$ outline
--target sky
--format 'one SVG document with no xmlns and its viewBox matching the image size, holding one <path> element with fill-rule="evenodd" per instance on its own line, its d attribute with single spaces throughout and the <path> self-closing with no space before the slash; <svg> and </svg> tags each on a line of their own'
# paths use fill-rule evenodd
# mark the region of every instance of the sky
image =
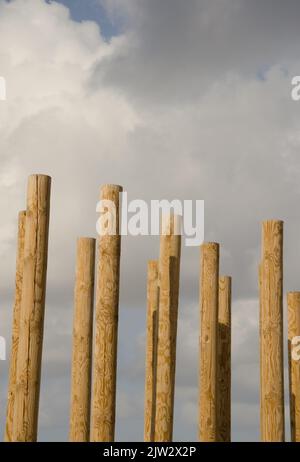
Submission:
<svg viewBox="0 0 300 462">
<path fill-rule="evenodd" d="M 89 20 L 98 23 L 101 29 L 101 34 L 104 39 L 108 40 L 112 37 L 120 34 L 123 30 L 124 25 L 121 16 L 116 15 L 112 16 L 107 9 L 105 4 L 98 0 L 60 0 L 59 3 L 63 4 L 69 9 L 71 17 L 74 21 L 80 22 Z M 47 3 L 51 3 L 50 1 Z"/>
<path fill-rule="evenodd" d="M 300 3 L 296 0 L 251 0 L 100 0 L 49 2 L 42 0 L 0 0 L 0 75 L 6 78 L 7 100 L 0 102 L 0 331 L 10 347 L 18 211 L 24 209 L 27 177 L 32 173 L 46 173 L 53 177 L 50 229 L 47 295 L 39 426 L 39 441 L 67 440 L 70 400 L 71 341 L 76 240 L 77 236 L 96 236 L 96 207 L 100 185 L 106 183 L 122 184 L 130 199 L 201 199 L 205 201 L 205 240 L 221 242 L 221 273 L 233 277 L 232 330 L 232 440 L 237 441 L 259 441 L 259 362 L 257 269 L 260 256 L 261 221 L 273 218 L 284 219 L 284 292 L 299 289 L 299 162 L 300 133 L 299 124 L 300 104 L 291 99 L 291 78 L 300 74 L 299 39 Z M 158 257 L 159 237 L 128 237 L 122 239 L 117 396 L 117 417 L 116 440 L 137 441 L 143 439 L 143 419 L 147 260 Z M 199 305 L 199 248 L 182 246 L 176 377 L 174 441 L 195 441 L 197 437 Z M 0 361 L 0 428 L 4 428 L 7 387 L 8 361 Z M 286 429 L 289 438 L 286 355 L 285 351 Z"/>
</svg>

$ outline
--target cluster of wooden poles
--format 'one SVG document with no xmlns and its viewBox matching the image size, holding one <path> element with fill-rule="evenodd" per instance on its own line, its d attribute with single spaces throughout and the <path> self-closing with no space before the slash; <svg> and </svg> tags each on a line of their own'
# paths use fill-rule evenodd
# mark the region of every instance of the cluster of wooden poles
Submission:
<svg viewBox="0 0 300 462">
<path fill-rule="evenodd" d="M 121 235 L 101 235 L 96 246 L 95 238 L 79 238 L 77 242 L 71 390 L 70 441 L 114 441 L 115 423 L 118 318 Z M 36 441 L 37 437 L 46 283 L 51 178 L 44 175 L 31 175 L 28 182 L 26 210 L 19 213 L 16 289 L 13 316 L 12 348 L 10 362 L 8 398 L 5 441 Z M 147 303 L 147 326 L 144 441 L 172 441 L 175 380 L 176 348 L 181 242 L 176 216 L 170 215 L 161 232 L 159 259 L 148 262 Z M 231 277 L 219 275 L 219 243 L 204 243 L 201 247 L 200 298 L 199 421 L 199 440 L 210 442 L 227 442 L 231 440 Z M 261 435 L 262 441 L 284 441 L 283 320 L 283 224 L 280 220 L 263 222 L 262 258 L 259 268 L 260 305 Z M 288 293 L 289 329 L 290 401 L 292 441 L 300 441 L 300 365 L 291 358 L 291 340 L 300 333 L 300 292 Z M 123 189 L 116 185 L 105 185 L 101 188 L 100 199 L 113 201 L 116 207 L 117 231 L 119 228 L 119 194 Z M 94 288 L 96 284 L 95 311 L 94 317 Z"/>
</svg>

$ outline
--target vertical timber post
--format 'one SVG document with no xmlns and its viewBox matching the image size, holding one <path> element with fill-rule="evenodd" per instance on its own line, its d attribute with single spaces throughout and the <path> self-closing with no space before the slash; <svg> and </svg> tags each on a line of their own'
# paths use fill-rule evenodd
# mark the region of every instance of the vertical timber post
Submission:
<svg viewBox="0 0 300 462">
<path fill-rule="evenodd" d="M 48 247 L 51 177 L 44 175 L 30 175 L 28 183 L 24 251 L 23 277 L 19 337 L 14 415 L 13 441 L 28 442 L 36 441 L 37 435 L 42 351 L 44 320 Z"/>
<path fill-rule="evenodd" d="M 26 211 L 20 211 L 18 218 L 18 238 L 17 251 L 16 268 L 15 291 L 15 296 L 13 314 L 12 337 L 11 351 L 9 373 L 8 397 L 7 406 L 5 437 L 5 442 L 11 442 L 13 437 L 13 428 L 14 406 L 16 382 L 16 374 L 18 350 L 20 322 L 20 313 L 22 290 L 24 256 L 25 223 L 26 217 Z"/>
<path fill-rule="evenodd" d="M 150 442 L 154 441 L 155 420 L 156 398 L 156 379 L 157 357 L 158 320 L 159 293 L 158 282 L 158 261 L 149 261 L 148 264 L 147 291 L 147 329 L 146 352 L 146 363 L 145 386 L 145 401 L 144 442 Z"/>
<path fill-rule="evenodd" d="M 94 284 L 95 262 L 95 239 L 91 238 L 78 238 L 77 243 L 76 276 L 75 289 L 75 308 L 74 313 L 73 336 L 72 370 L 71 389 L 71 405 L 70 428 L 70 441 L 75 442 L 88 442 L 90 438 L 90 416 L 91 394 L 91 376 L 92 354 L 93 316 Z"/>
<path fill-rule="evenodd" d="M 174 410 L 175 388 L 176 362 L 177 329 L 178 319 L 179 292 L 180 278 L 181 243 L 181 224 L 182 217 L 175 214 L 172 218 L 173 222 L 171 222 L 172 230 L 170 253 L 173 264 L 171 266 L 174 270 L 172 275 L 173 281 L 173 286 L 171 294 L 171 308 L 172 306 L 171 315 L 172 315 L 171 322 L 172 329 L 171 330 L 171 340 L 172 346 L 171 355 L 171 368 L 172 366 L 171 375 L 172 379 L 171 384 L 171 388 L 172 394 L 171 398 L 172 412 L 172 437 L 173 435 L 173 416 Z"/>
<path fill-rule="evenodd" d="M 101 442 L 114 442 L 115 426 L 116 384 L 117 350 L 118 322 L 119 286 L 121 240 L 119 226 L 120 219 L 119 214 L 120 205 L 119 200 L 119 195 L 122 191 L 122 187 L 117 185 L 104 185 L 101 189 L 100 199 L 103 206 L 102 211 L 103 215 L 100 219 L 101 234 L 98 245 L 97 284 L 96 297 L 95 340 L 93 374 L 92 417 L 91 440 Z M 114 235 L 109 226 L 113 226 Z"/>
<path fill-rule="evenodd" d="M 173 431 L 174 398 L 175 378 L 176 348 L 178 306 L 179 284 L 180 260 L 181 244 L 180 217 L 175 215 L 170 215 L 163 221 L 160 243 L 159 272 L 159 304 L 158 327 L 157 366 L 156 395 L 155 430 L 155 441 L 162 442 L 172 441 Z"/>
<path fill-rule="evenodd" d="M 298 355 L 299 349 L 299 340 L 293 341 L 294 338 L 300 336 L 300 292 L 291 292 L 287 294 L 288 316 L 288 344 L 289 366 L 289 381 L 290 403 L 290 414 L 291 436 L 292 442 L 300 442 L 300 364 Z M 293 359 L 293 345 L 297 345 L 297 355 Z"/>
<path fill-rule="evenodd" d="M 218 390 L 217 381 L 217 357 L 218 351 L 217 347 L 218 335 L 218 316 L 219 284 L 219 244 L 215 243 L 204 243 L 201 247 L 201 282 L 200 311 L 201 323 L 200 346 L 200 385 L 199 408 L 199 438 L 201 442 L 213 442 L 217 441 L 217 414 L 218 398 L 217 394 Z"/>
<path fill-rule="evenodd" d="M 282 297 L 283 273 L 283 222 L 273 220 L 263 222 L 262 235 L 262 259 L 260 267 L 260 307 L 261 311 L 260 316 L 260 342 L 261 374 L 261 393 L 260 397 L 261 413 L 261 439 L 265 442 L 284 442 L 284 387 L 283 364 L 283 301 Z"/>
<path fill-rule="evenodd" d="M 218 325 L 218 339 L 217 343 L 218 347 L 218 363 L 217 367 L 218 373 L 218 390 L 217 394 L 218 398 L 218 412 L 217 416 L 218 436 L 218 441 L 223 442 L 230 442 L 231 438 L 231 277 L 225 276 L 219 277 L 219 302 Z"/>
</svg>

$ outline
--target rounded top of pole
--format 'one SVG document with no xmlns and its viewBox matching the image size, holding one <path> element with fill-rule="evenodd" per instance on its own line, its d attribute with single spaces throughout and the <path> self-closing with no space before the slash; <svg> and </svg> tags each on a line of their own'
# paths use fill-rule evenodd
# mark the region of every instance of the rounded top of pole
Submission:
<svg viewBox="0 0 300 462">
<path fill-rule="evenodd" d="M 219 248 L 220 246 L 220 244 L 216 242 L 203 242 L 201 245 L 201 247 L 206 248 Z"/>
<path fill-rule="evenodd" d="M 79 236 L 81 237 L 77 237 L 77 242 L 95 242 L 96 240 L 95 238 L 91 237 L 81 236 L 83 237 Z"/>
<path fill-rule="evenodd" d="M 27 186 L 29 189 L 34 188 L 38 185 L 43 188 L 46 188 L 50 193 L 51 183 L 52 183 L 52 179 L 50 176 L 43 174 L 31 174 L 28 178 Z"/>
<path fill-rule="evenodd" d="M 299 291 L 295 291 L 293 292 L 288 292 L 287 295 L 287 302 L 289 309 L 295 307 L 295 305 L 297 310 L 299 309 L 300 301 L 300 293 Z"/>
<path fill-rule="evenodd" d="M 200 246 L 200 254 L 202 257 L 210 255 L 211 257 L 215 256 L 218 260 L 220 252 L 220 247 L 219 243 L 213 242 L 203 242 Z"/>
<path fill-rule="evenodd" d="M 121 185 L 113 184 L 103 184 L 102 186 L 101 184 L 100 191 L 102 191 L 104 189 L 110 190 L 112 191 L 121 192 L 123 191 L 123 187 Z"/>
<path fill-rule="evenodd" d="M 51 176 L 45 174 L 41 174 L 38 173 L 34 174 L 29 175 L 29 178 L 44 178 L 50 180 L 52 179 Z"/>
<path fill-rule="evenodd" d="M 160 226 L 160 233 L 163 235 L 181 235 L 181 232 L 182 216 L 171 212 L 166 214 L 162 214 Z"/>
<path fill-rule="evenodd" d="M 228 281 L 230 282 L 232 278 L 231 276 L 225 275 L 221 275 L 220 274 L 219 279 L 224 281 Z"/>
<path fill-rule="evenodd" d="M 158 264 L 158 260 L 148 260 L 148 265 L 150 266 L 154 266 Z"/>
<path fill-rule="evenodd" d="M 263 220 L 262 222 L 263 226 L 268 225 L 278 225 L 283 226 L 284 222 L 283 220 L 275 219 L 270 219 L 266 220 Z"/>
<path fill-rule="evenodd" d="M 157 276 L 159 263 L 158 264 L 158 260 L 149 260 L 147 265 L 149 277 L 150 276 L 154 274 Z"/>
</svg>

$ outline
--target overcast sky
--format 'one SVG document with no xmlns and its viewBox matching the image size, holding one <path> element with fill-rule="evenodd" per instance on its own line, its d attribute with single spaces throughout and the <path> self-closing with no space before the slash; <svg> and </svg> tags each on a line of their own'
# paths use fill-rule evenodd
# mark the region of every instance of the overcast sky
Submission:
<svg viewBox="0 0 300 462">
<path fill-rule="evenodd" d="M 32 173 L 45 173 L 53 176 L 46 314 L 39 429 L 39 440 L 68 440 L 72 316 L 76 236 L 95 236 L 96 204 L 101 183 L 122 184 L 130 199 L 205 199 L 205 239 L 221 243 L 221 272 L 233 276 L 233 347 L 232 440 L 259 440 L 259 369 L 257 269 L 260 252 L 261 220 L 272 218 L 285 220 L 285 291 L 300 289 L 299 271 L 300 127 L 300 104 L 291 100 L 291 78 L 300 74 L 299 38 L 300 4 L 298 0 L 135 0 L 64 0 L 60 2 L 39 0 L 0 0 L 0 73 L 7 81 L 7 102 L 0 102 L 0 334 L 5 336 L 10 347 L 18 211 L 24 209 L 27 176 Z M 146 260 L 158 257 L 158 237 L 126 238 L 122 240 L 116 439 L 130 441 L 143 440 L 143 420 L 146 293 Z M 197 434 L 197 401 L 199 248 L 182 248 L 174 440 L 194 441 Z M 0 361 L 0 425 L 4 426 L 6 402 L 8 362 Z"/>
</svg>

